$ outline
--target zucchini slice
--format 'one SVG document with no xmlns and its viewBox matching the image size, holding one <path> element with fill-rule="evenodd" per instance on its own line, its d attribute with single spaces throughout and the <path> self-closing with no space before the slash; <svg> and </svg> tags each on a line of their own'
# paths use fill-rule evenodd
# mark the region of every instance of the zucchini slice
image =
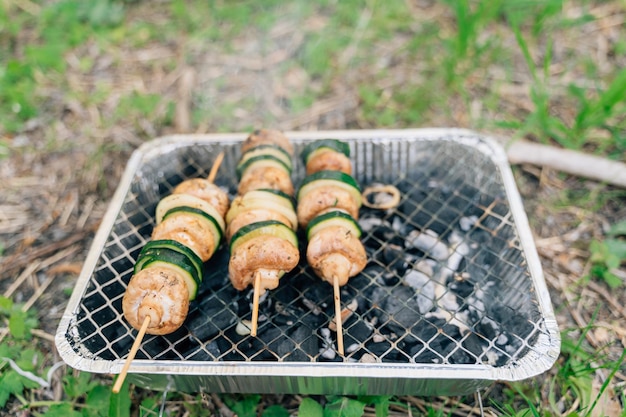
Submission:
<svg viewBox="0 0 626 417">
<path fill-rule="evenodd" d="M 265 193 L 269 193 L 280 197 L 288 201 L 292 208 L 295 210 L 295 203 L 292 196 L 278 189 L 265 188 L 261 188 L 247 193 L 248 194 L 258 191 Z"/>
<path fill-rule="evenodd" d="M 272 155 L 266 154 L 262 154 L 255 156 L 251 157 L 246 160 L 241 162 L 237 165 L 236 172 L 238 179 L 241 179 L 244 173 L 249 169 L 253 167 L 264 167 L 271 166 L 283 169 L 288 173 L 291 174 L 292 170 L 291 167 L 278 157 Z"/>
<path fill-rule="evenodd" d="M 197 216 L 208 224 L 213 235 L 215 243 L 215 251 L 218 248 L 220 243 L 223 236 L 223 232 L 218 221 L 212 216 L 200 209 L 192 207 L 184 206 L 179 206 L 171 209 L 166 212 L 162 220 L 164 220 L 169 216 L 175 213 L 184 213 L 190 215 Z"/>
<path fill-rule="evenodd" d="M 305 165 L 316 154 L 330 150 L 342 153 L 347 157 L 350 157 L 350 148 L 348 144 L 339 140 L 335 139 L 321 139 L 310 143 L 305 146 L 301 153 L 301 157 Z"/>
<path fill-rule="evenodd" d="M 250 159 L 254 157 L 267 155 L 272 156 L 280 160 L 291 170 L 292 168 L 292 160 L 291 155 L 280 146 L 276 145 L 265 144 L 257 146 L 245 152 L 241 157 L 238 166 L 244 164 Z"/>
<path fill-rule="evenodd" d="M 144 247 L 140 254 L 134 267 L 134 274 L 138 273 L 143 269 L 155 267 L 170 268 L 175 270 L 183 276 L 189 290 L 189 299 L 192 300 L 196 298 L 198 287 L 202 280 L 202 262 L 193 251 L 174 241 L 159 240 L 150 242 L 155 244 L 149 247 Z"/>
<path fill-rule="evenodd" d="M 142 249 L 135 265 L 135 273 L 142 269 L 141 267 L 142 263 L 142 258 L 146 256 L 154 256 L 154 255 L 164 251 L 169 251 L 178 253 L 186 257 L 191 265 L 193 265 L 195 271 L 194 275 L 199 283 L 202 281 L 203 273 L 203 263 L 200 257 L 196 253 L 186 246 L 174 240 L 162 239 L 164 240 L 154 240 L 147 243 Z"/>
<path fill-rule="evenodd" d="M 293 229 L 296 230 L 298 222 L 297 217 L 291 197 L 286 194 L 278 192 L 278 193 L 273 190 L 260 189 L 247 192 L 245 195 L 236 197 L 232 202 L 229 210 L 226 215 L 226 221 L 229 225 L 233 219 L 242 212 L 252 209 L 261 208 L 273 210 L 289 219 Z"/>
<path fill-rule="evenodd" d="M 349 214 L 343 211 L 337 210 L 333 210 L 317 216 L 311 220 L 308 224 L 306 231 L 307 240 L 309 240 L 316 234 L 324 228 L 332 226 L 341 226 L 347 229 L 358 238 L 361 238 L 362 230 L 357 221 Z"/>
<path fill-rule="evenodd" d="M 325 170 L 323 171 L 319 171 L 306 177 L 303 181 L 297 194 L 297 199 L 300 200 L 306 193 L 315 188 L 326 186 L 331 186 L 340 187 L 350 192 L 358 206 L 361 207 L 362 203 L 362 198 L 360 188 L 355 179 L 350 175 L 340 171 Z"/>
<path fill-rule="evenodd" d="M 263 221 L 252 223 L 239 229 L 232 237 L 230 245 L 230 252 L 233 253 L 237 247 L 254 238 L 260 236 L 275 236 L 289 241 L 294 247 L 298 248 L 298 240 L 294 231 L 287 226 L 280 222 L 275 220 L 266 220 L 268 221 Z"/>
<path fill-rule="evenodd" d="M 159 224 L 163 219 L 167 212 L 174 208 L 184 206 L 199 209 L 203 211 L 213 218 L 217 223 L 222 234 L 225 229 L 225 225 L 224 220 L 213 206 L 207 202 L 195 196 L 187 194 L 172 194 L 162 199 L 161 199 L 156 208 L 156 223 Z"/>
</svg>

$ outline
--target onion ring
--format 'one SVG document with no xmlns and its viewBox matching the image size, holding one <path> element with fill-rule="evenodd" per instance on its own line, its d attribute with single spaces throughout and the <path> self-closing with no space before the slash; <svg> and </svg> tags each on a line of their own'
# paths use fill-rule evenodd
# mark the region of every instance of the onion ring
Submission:
<svg viewBox="0 0 626 417">
<path fill-rule="evenodd" d="M 401 193 L 395 186 L 389 185 L 376 184 L 368 187 L 362 192 L 363 204 L 367 207 L 375 209 L 390 209 L 399 205 L 401 198 Z M 385 194 L 390 196 L 391 198 L 385 201 L 379 201 L 375 198 L 373 203 L 367 198 L 374 194 Z"/>
</svg>

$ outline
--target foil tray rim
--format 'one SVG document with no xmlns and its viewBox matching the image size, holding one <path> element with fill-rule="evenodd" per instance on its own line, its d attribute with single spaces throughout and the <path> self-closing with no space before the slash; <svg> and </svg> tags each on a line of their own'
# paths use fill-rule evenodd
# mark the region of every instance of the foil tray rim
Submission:
<svg viewBox="0 0 626 417">
<path fill-rule="evenodd" d="M 503 367 L 475 364 L 466 365 L 401 363 L 269 362 L 211 362 L 136 359 L 131 365 L 128 372 L 140 374 L 204 375 L 229 377 L 262 375 L 269 377 L 310 377 L 403 378 L 407 379 L 434 380 L 517 381 L 538 375 L 550 369 L 556 361 L 560 352 L 561 337 L 526 214 L 503 146 L 494 138 L 472 130 L 457 128 L 413 128 L 409 129 L 339 130 L 317 131 L 284 131 L 286 135 L 295 142 L 332 137 L 342 140 L 373 139 L 399 139 L 440 140 L 444 138 L 455 140 L 468 139 L 492 160 L 500 171 L 522 246 L 527 257 L 529 271 L 544 321 L 545 332 L 536 343 L 540 352 L 533 350 L 518 362 Z M 124 364 L 124 359 L 114 360 L 91 359 L 75 352 L 66 337 L 99 257 L 121 208 L 134 175 L 144 159 L 191 143 L 238 142 L 248 137 L 248 133 L 175 134 L 158 137 L 145 142 L 133 151 L 89 250 L 83 266 L 56 332 L 55 343 L 62 359 L 72 368 L 93 373 L 119 374 Z"/>
</svg>

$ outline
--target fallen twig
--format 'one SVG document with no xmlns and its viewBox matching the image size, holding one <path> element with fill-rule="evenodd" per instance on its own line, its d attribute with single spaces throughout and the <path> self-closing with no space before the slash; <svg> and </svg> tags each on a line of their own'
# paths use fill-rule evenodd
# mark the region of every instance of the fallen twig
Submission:
<svg viewBox="0 0 626 417">
<path fill-rule="evenodd" d="M 524 140 L 520 140 L 510 143 L 507 147 L 507 156 L 511 164 L 531 164 L 551 168 L 556 170 L 626 188 L 626 164 L 597 156 L 586 154 L 581 152 L 534 143 Z"/>
</svg>

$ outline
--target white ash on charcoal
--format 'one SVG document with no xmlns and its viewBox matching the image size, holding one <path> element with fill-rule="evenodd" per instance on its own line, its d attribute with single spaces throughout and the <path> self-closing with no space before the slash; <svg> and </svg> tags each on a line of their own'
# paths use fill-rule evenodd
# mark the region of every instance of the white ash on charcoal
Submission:
<svg viewBox="0 0 626 417">
<path fill-rule="evenodd" d="M 257 337 L 250 337 L 247 323 L 251 314 L 251 291 L 237 292 L 229 285 L 226 269 L 228 250 L 220 249 L 205 267 L 205 278 L 196 301 L 192 304 L 184 329 L 170 336 L 147 339 L 137 357 L 152 355 L 157 358 L 228 361 L 327 361 L 505 365 L 516 359 L 538 332 L 536 308 L 528 287 L 523 257 L 508 213 L 497 195 L 485 195 L 484 191 L 460 183 L 453 187 L 424 176 L 402 180 L 396 186 L 402 193 L 400 205 L 394 209 L 362 209 L 359 218 L 368 259 L 366 268 L 341 288 L 345 356 L 338 356 L 336 334 L 332 329 L 333 291 L 328 284 L 318 279 L 304 263 L 295 271 L 282 279 L 279 287 L 263 296 L 259 308 L 259 325 Z M 85 303 L 106 321 L 113 321 L 121 309 L 115 301 L 110 309 L 101 309 L 103 294 L 115 300 L 124 289 L 108 285 L 108 280 L 89 290 Z M 100 330 L 108 340 L 117 340 L 117 351 L 128 351 L 133 340 L 124 326 L 109 326 Z M 91 344 L 105 351 L 106 341 L 94 329 Z"/>
<path fill-rule="evenodd" d="M 513 227 L 507 223 L 507 214 L 499 200 L 500 196 L 489 199 L 476 189 L 465 187 L 459 190 L 450 188 L 437 189 L 435 181 L 421 187 L 412 182 L 401 182 L 397 187 L 411 196 L 403 199 L 397 211 L 376 212 L 366 209 L 359 223 L 366 234 L 364 240 L 371 262 L 362 274 L 377 282 L 375 287 L 362 286 L 362 294 L 366 301 L 360 300 L 363 317 L 370 322 L 376 321 L 381 333 L 406 334 L 404 341 L 416 362 L 504 364 L 523 348 L 524 340 L 535 330 L 527 310 L 511 311 L 508 316 L 501 311 L 510 300 L 499 296 L 497 292 L 515 293 L 511 283 L 524 272 L 521 250 L 515 247 Z M 440 335 L 429 341 L 429 331 Z"/>
</svg>

